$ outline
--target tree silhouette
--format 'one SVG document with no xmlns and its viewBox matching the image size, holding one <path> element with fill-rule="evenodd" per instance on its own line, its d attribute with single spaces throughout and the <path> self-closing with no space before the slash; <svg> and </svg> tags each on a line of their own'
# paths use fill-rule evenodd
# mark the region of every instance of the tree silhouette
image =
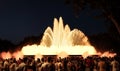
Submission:
<svg viewBox="0 0 120 71">
<path fill-rule="evenodd" d="M 8 40 L 4 40 L 0 39 L 0 52 L 5 51 L 13 50 L 15 47 L 15 45 L 9 41 Z"/>
<path fill-rule="evenodd" d="M 94 9 L 98 9 L 101 10 L 102 14 L 102 15 L 107 21 L 111 21 L 113 23 L 117 30 L 120 36 L 120 12 L 119 14 L 120 10 L 120 5 L 118 1 L 116 0 L 65 0 L 65 4 L 68 5 L 72 5 L 75 15 L 76 16 L 78 17 L 80 11 L 85 9 L 87 4 L 90 8 L 96 10 Z"/>
</svg>

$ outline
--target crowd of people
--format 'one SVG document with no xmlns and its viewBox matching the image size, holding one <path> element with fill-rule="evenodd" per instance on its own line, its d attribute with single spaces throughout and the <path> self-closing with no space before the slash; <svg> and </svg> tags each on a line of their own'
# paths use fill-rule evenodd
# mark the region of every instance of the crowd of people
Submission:
<svg viewBox="0 0 120 71">
<path fill-rule="evenodd" d="M 23 57 L 25 58 L 17 60 L 15 58 L 5 59 L 0 58 L 0 71 L 120 71 L 120 61 L 119 61 L 120 59 L 117 57 L 113 57 L 111 58 L 94 56 L 89 56 L 86 58 L 81 57 L 83 56 L 71 56 L 64 58 L 57 58 L 54 56 L 50 56 L 44 57 L 40 59 L 38 58 L 36 61 L 34 57 L 30 56 L 26 57 Z"/>
</svg>

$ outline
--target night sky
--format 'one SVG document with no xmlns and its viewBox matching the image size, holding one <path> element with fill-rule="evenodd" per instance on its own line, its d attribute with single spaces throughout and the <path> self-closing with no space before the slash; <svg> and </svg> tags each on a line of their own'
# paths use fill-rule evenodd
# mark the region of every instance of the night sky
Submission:
<svg viewBox="0 0 120 71">
<path fill-rule="evenodd" d="M 23 40 L 25 38 L 23 37 L 32 36 L 37 36 L 44 32 L 44 31 L 47 27 L 48 26 L 53 26 L 53 20 L 56 16 L 56 18 L 63 17 L 64 23 L 69 25 L 71 29 L 78 28 L 78 29 L 83 31 L 86 35 L 91 35 L 101 33 L 106 31 L 106 29 L 104 19 L 95 19 L 91 16 L 101 13 L 98 11 L 94 11 L 90 12 L 91 10 L 90 8 L 86 8 L 86 9 L 80 12 L 79 17 L 80 18 L 76 18 L 73 12 L 72 6 L 68 6 L 64 4 L 64 0 L 0 0 L 0 38 L 2 39 L 6 39 L 11 41 L 15 43 L 17 43 Z"/>
</svg>

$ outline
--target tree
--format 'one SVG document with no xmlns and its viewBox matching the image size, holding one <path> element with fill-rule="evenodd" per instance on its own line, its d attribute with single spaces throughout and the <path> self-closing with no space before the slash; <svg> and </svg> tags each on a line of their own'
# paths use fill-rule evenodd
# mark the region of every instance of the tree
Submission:
<svg viewBox="0 0 120 71">
<path fill-rule="evenodd" d="M 98 9 L 102 11 L 102 15 L 107 21 L 111 21 L 113 23 L 117 30 L 120 36 L 120 12 L 119 14 L 120 10 L 120 5 L 118 1 L 116 0 L 65 0 L 65 4 L 68 5 L 72 5 L 72 6 L 74 10 L 75 15 L 78 16 L 79 12 L 84 9 L 85 9 L 85 8 L 87 4 L 90 8 L 91 6 L 91 9 Z"/>
<path fill-rule="evenodd" d="M 5 51 L 13 50 L 15 48 L 15 44 L 14 44 L 8 40 L 6 40 L 0 39 L 0 52 Z"/>
</svg>

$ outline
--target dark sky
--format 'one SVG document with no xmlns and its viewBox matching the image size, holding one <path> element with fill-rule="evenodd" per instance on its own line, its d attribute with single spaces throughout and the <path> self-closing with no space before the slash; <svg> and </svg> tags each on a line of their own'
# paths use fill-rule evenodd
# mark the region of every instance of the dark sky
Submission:
<svg viewBox="0 0 120 71">
<path fill-rule="evenodd" d="M 62 16 L 65 24 L 69 24 L 69 25 L 71 29 L 76 28 L 77 28 L 83 31 L 86 35 L 90 35 L 99 33 L 104 32 L 106 31 L 104 21 L 103 19 L 99 19 L 97 20 L 92 17 L 94 15 L 99 13 L 100 12 L 93 11 L 89 13 L 90 9 L 88 8 L 83 11 L 81 11 L 78 18 L 75 17 L 71 6 L 68 6 L 64 4 L 64 0 L 0 0 L 0 38 L 2 39 L 6 39 L 11 41 L 15 43 L 17 43 L 22 40 L 23 40 L 24 37 L 31 36 L 35 36 L 39 35 L 44 32 L 44 30 L 48 27 L 46 26 L 51 26 L 53 25 L 53 21 L 54 17 L 59 18 L 61 16 Z"/>
</svg>

